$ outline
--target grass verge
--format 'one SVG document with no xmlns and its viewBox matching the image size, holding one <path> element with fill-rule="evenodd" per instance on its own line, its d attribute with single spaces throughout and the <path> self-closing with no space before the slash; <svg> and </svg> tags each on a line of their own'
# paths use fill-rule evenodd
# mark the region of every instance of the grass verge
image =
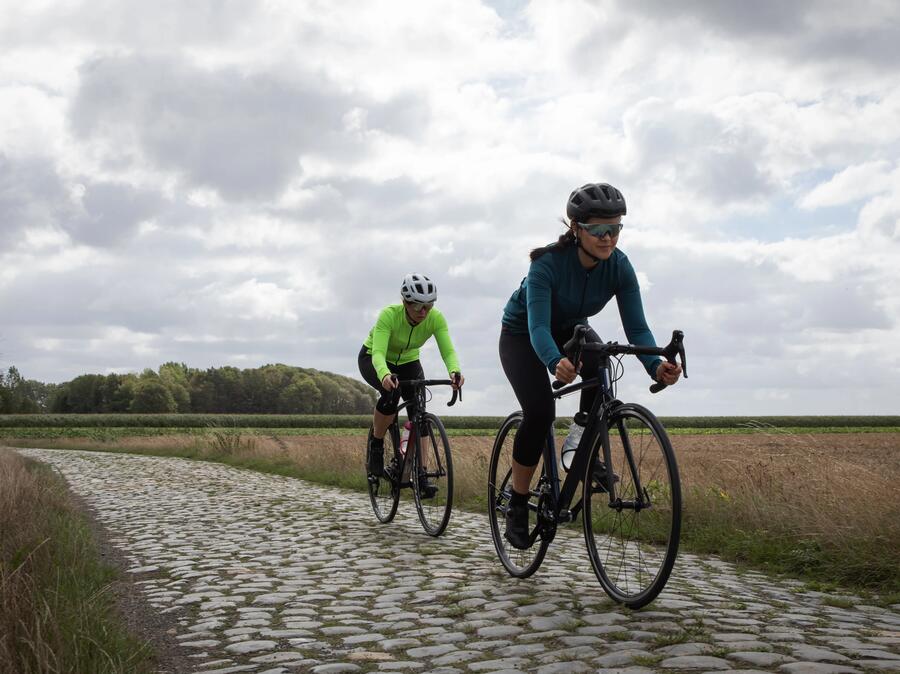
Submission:
<svg viewBox="0 0 900 674">
<path fill-rule="evenodd" d="M 87 523 L 70 500 L 64 481 L 47 466 L 27 460 L 0 447 L 0 672 L 90 672 L 94 673 L 151 672 L 150 651 L 127 633 L 118 621 L 114 608 L 115 600 L 110 590 L 116 571 L 100 562 Z"/>
</svg>

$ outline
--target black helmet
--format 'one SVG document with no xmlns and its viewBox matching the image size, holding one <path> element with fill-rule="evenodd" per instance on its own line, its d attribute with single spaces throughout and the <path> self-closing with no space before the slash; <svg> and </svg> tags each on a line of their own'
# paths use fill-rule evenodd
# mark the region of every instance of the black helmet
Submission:
<svg viewBox="0 0 900 674">
<path fill-rule="evenodd" d="M 588 183 L 570 193 L 567 205 L 567 215 L 571 221 L 585 223 L 590 217 L 610 218 L 626 214 L 626 204 L 622 193 L 616 188 L 607 183 L 600 183 L 592 184 Z"/>
</svg>

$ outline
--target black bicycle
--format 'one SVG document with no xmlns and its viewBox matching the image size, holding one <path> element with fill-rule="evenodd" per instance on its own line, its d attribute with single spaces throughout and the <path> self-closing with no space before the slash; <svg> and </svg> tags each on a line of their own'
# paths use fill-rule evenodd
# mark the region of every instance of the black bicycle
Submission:
<svg viewBox="0 0 900 674">
<path fill-rule="evenodd" d="M 592 567 L 605 592 L 616 601 L 635 609 L 646 605 L 660 593 L 668 579 L 677 555 L 681 522 L 681 489 L 674 451 L 665 430 L 654 414 L 641 405 L 623 403 L 615 398 L 614 385 L 619 377 L 611 377 L 611 359 L 617 359 L 613 374 L 620 374 L 620 355 L 659 355 L 674 363 L 678 355 L 687 378 L 682 331 L 675 331 L 669 344 L 663 348 L 584 341 L 585 326 L 578 326 L 572 339 L 563 348 L 572 363 L 580 363 L 582 351 L 598 351 L 601 361 L 599 376 L 568 387 L 556 380 L 554 398 L 559 398 L 589 387 L 600 387 L 582 437 L 561 488 L 557 466 L 555 434 L 551 427 L 542 455 L 540 469 L 534 471 L 528 504 L 531 547 L 522 551 L 512 547 L 503 536 L 507 506 L 510 498 L 513 441 L 523 415 L 517 411 L 505 419 L 494 441 L 488 477 L 489 518 L 493 542 L 502 564 L 513 577 L 525 578 L 537 571 L 560 524 L 572 522 L 581 514 L 585 540 Z M 579 484 L 583 484 L 581 499 L 572 506 Z M 667 386 L 658 382 L 650 387 L 654 394 Z"/>
<path fill-rule="evenodd" d="M 385 435 L 385 464 L 382 477 L 367 473 L 369 495 L 376 518 L 384 524 L 394 519 L 398 506 L 401 488 L 412 488 L 419 518 L 425 531 L 431 536 L 440 536 L 446 528 L 450 518 L 453 498 L 453 471 L 451 449 L 445 429 L 439 417 L 426 411 L 428 387 L 455 384 L 450 380 L 399 380 L 398 385 L 413 387 L 416 412 L 410 420 L 411 426 L 406 444 L 401 447 L 401 433 L 398 421 L 400 411 L 409 406 L 410 401 L 403 402 L 398 408 L 398 413 Z M 462 389 L 454 389 L 448 407 L 462 399 Z M 370 427 L 369 440 L 373 434 Z"/>
</svg>

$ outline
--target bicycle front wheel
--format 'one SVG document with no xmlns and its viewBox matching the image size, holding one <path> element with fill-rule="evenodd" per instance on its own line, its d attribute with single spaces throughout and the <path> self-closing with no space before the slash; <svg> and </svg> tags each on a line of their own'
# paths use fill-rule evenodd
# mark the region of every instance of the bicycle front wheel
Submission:
<svg viewBox="0 0 900 674">
<path fill-rule="evenodd" d="M 624 404 L 611 411 L 609 419 L 611 471 L 606 471 L 602 444 L 598 441 L 593 449 L 584 480 L 583 505 L 584 534 L 591 563 L 601 585 L 611 598 L 632 608 L 639 608 L 651 602 L 665 586 L 674 564 L 678 549 L 681 520 L 681 490 L 674 452 L 666 432 L 656 417 L 644 407 L 634 404 Z"/>
<path fill-rule="evenodd" d="M 384 472 L 382 476 L 377 477 L 367 473 L 368 490 L 374 513 L 379 522 L 388 523 L 393 519 L 397 511 L 400 493 L 399 486 L 399 475 L 394 475 L 398 470 L 398 463 L 395 459 L 399 445 L 399 432 L 395 421 L 389 428 L 384 439 Z M 370 446 L 373 431 L 370 426 L 366 447 Z"/>
<path fill-rule="evenodd" d="M 415 503 L 422 526 L 429 535 L 440 536 L 446 528 L 450 519 L 453 499 L 453 470 L 450 446 L 444 427 L 439 418 L 432 414 L 426 413 L 422 424 L 418 427 L 416 441 L 416 452 L 413 457 L 413 479 Z"/>
<path fill-rule="evenodd" d="M 488 516 L 493 542 L 500 561 L 510 575 L 520 578 L 526 578 L 532 575 L 541 565 L 551 540 L 540 535 L 538 512 L 542 504 L 542 488 L 546 481 L 542 456 L 541 461 L 535 470 L 530 489 L 529 510 L 529 524 L 533 544 L 528 549 L 520 550 L 513 547 L 504 537 L 506 513 L 512 489 L 511 478 L 514 439 L 522 421 L 522 412 L 517 412 L 510 415 L 503 423 L 495 439 L 489 468 L 488 487 Z"/>
</svg>

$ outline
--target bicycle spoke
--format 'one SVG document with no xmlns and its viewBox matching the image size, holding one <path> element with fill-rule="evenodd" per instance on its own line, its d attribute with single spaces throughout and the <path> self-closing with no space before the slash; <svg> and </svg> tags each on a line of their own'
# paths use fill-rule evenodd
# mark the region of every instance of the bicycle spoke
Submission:
<svg viewBox="0 0 900 674">
<path fill-rule="evenodd" d="M 663 429 L 649 412 L 637 405 L 624 405 L 611 414 L 610 445 L 610 469 L 615 476 L 615 498 L 611 506 L 609 494 L 587 490 L 584 498 L 585 536 L 595 573 L 606 591 L 615 599 L 633 607 L 645 605 L 657 595 L 666 582 L 675 558 L 680 528 L 680 490 L 673 452 Z M 602 447 L 595 447 L 594 452 L 602 458 Z"/>
<path fill-rule="evenodd" d="M 417 440 L 418 453 L 415 457 L 413 481 L 416 506 L 423 527 L 429 535 L 437 536 L 443 533 L 449 521 L 452 506 L 453 492 L 452 460 L 448 438 L 440 420 L 432 414 L 426 414 L 424 424 L 420 427 L 421 435 Z"/>
<path fill-rule="evenodd" d="M 399 434 L 395 423 L 389 429 L 385 436 L 384 452 L 386 473 L 380 477 L 367 476 L 369 496 L 376 518 L 383 523 L 390 522 L 395 516 L 399 501 L 399 489 L 396 485 L 399 475 L 392 479 L 389 474 L 392 460 L 397 456 L 396 449 L 399 443 Z M 369 438 L 373 432 L 370 428 Z"/>
<path fill-rule="evenodd" d="M 509 574 L 521 578 L 527 577 L 534 573 L 540 565 L 546 552 L 548 542 L 538 537 L 530 548 L 523 550 L 513 548 L 503 536 L 506 524 L 505 515 L 511 489 L 512 456 L 514 439 L 521 420 L 521 413 L 509 416 L 504 422 L 494 442 L 488 476 L 488 516 L 493 542 L 499 558 Z M 529 520 L 532 536 L 537 534 L 537 513 L 539 492 L 538 487 L 543 471 L 543 461 L 536 468 L 530 490 L 529 509 Z"/>
</svg>

